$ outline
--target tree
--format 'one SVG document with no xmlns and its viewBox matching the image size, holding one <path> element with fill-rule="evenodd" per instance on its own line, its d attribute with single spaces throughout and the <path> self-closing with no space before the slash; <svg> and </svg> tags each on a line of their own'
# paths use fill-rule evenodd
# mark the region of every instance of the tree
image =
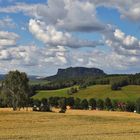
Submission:
<svg viewBox="0 0 140 140">
<path fill-rule="evenodd" d="M 74 105 L 74 98 L 72 97 L 70 97 L 66 99 L 66 104 L 71 107 L 75 106 Z"/>
<path fill-rule="evenodd" d="M 113 90 L 121 90 L 122 87 L 128 85 L 129 84 L 129 80 L 128 77 L 119 77 L 113 80 L 115 81 L 112 81 L 111 88 Z"/>
<path fill-rule="evenodd" d="M 50 106 L 48 100 L 45 98 L 44 97 L 41 101 L 41 105 L 39 109 L 39 111 L 50 112 L 51 110 L 50 111 Z"/>
<path fill-rule="evenodd" d="M 111 110 L 112 108 L 112 103 L 110 99 L 111 98 L 106 98 L 105 101 L 105 106 L 107 110 Z"/>
<path fill-rule="evenodd" d="M 81 102 L 81 109 L 88 109 L 88 103 L 87 99 L 83 99 Z"/>
<path fill-rule="evenodd" d="M 90 105 L 92 110 L 95 109 L 96 109 L 96 100 L 93 98 L 92 97 L 89 101 L 89 107 Z"/>
<path fill-rule="evenodd" d="M 112 103 L 113 110 L 117 110 L 118 108 L 118 101 L 117 100 L 113 100 Z"/>
<path fill-rule="evenodd" d="M 54 107 L 58 107 L 59 104 L 58 101 L 60 98 L 61 97 L 50 97 L 49 100 L 49 104 Z"/>
<path fill-rule="evenodd" d="M 134 111 L 136 108 L 135 103 L 133 102 L 128 101 L 126 105 L 126 111 L 130 112 L 134 112 Z"/>
<path fill-rule="evenodd" d="M 80 109 L 81 107 L 80 102 L 81 104 L 81 99 L 80 98 L 76 98 L 74 102 L 74 109 Z"/>
<path fill-rule="evenodd" d="M 66 99 L 65 98 L 61 98 L 58 103 L 59 103 L 59 107 L 62 109 L 58 112 L 62 113 L 65 113 L 66 111 Z"/>
<path fill-rule="evenodd" d="M 6 76 L 4 81 L 3 82 L 3 89 L 7 91 L 6 94 L 7 92 L 7 98 L 9 98 L 11 102 L 11 106 L 13 107 L 13 110 L 17 110 L 17 108 L 19 108 L 24 107 L 29 96 L 28 97 L 29 87 L 29 83 L 28 85 L 29 80 L 26 74 L 27 73 L 21 72 L 20 72 L 16 70 L 17 71 L 10 71 Z"/>
<path fill-rule="evenodd" d="M 140 112 L 140 99 L 139 97 L 136 101 L 136 110 L 139 114 Z"/>
<path fill-rule="evenodd" d="M 104 101 L 100 99 L 98 100 L 97 101 L 97 107 L 99 110 L 103 110 L 104 108 Z"/>
</svg>

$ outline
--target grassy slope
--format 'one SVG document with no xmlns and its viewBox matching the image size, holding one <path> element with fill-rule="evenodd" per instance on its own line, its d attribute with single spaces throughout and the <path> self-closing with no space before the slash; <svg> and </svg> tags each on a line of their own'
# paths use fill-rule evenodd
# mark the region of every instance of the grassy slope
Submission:
<svg viewBox="0 0 140 140">
<path fill-rule="evenodd" d="M 140 115 L 132 113 L 117 112 L 95 111 L 80 111 L 70 110 L 65 113 L 67 114 L 51 113 L 28 112 L 7 112 L 9 111 L 4 112 L 0 111 L 0 139 L 3 140 L 59 140 L 139 140 L 140 138 Z"/>
<path fill-rule="evenodd" d="M 119 100 L 126 101 L 130 100 L 133 101 L 140 97 L 140 86 L 127 86 L 118 91 L 113 91 L 110 89 L 110 85 L 97 85 L 89 87 L 86 89 L 80 90 L 79 92 L 73 95 L 74 98 L 78 97 L 83 99 L 84 98 L 90 99 L 88 98 L 105 99 L 107 97 L 112 98 L 110 99 L 115 99 Z M 48 98 L 52 96 L 67 97 L 72 97 L 66 93 L 66 92 L 68 88 L 65 89 L 56 90 L 48 91 L 40 91 L 32 98 L 39 99 L 44 98 Z"/>
</svg>

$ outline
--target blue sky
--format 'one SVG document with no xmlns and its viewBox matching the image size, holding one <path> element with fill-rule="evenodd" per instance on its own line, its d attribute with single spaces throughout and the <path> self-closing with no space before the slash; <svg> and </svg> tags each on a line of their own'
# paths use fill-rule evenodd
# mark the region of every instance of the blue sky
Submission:
<svg viewBox="0 0 140 140">
<path fill-rule="evenodd" d="M 6 73 L 10 70 L 18 69 L 18 70 L 27 72 L 28 74 L 45 76 L 55 74 L 58 68 L 65 68 L 71 66 L 97 67 L 102 69 L 107 73 L 133 73 L 140 72 L 140 23 L 139 25 L 140 17 L 140 2 L 137 0 L 128 0 L 120 1 L 108 0 L 108 2 L 103 1 L 91 0 L 50 0 L 0 0 L 0 68 L 0 73 Z"/>
</svg>

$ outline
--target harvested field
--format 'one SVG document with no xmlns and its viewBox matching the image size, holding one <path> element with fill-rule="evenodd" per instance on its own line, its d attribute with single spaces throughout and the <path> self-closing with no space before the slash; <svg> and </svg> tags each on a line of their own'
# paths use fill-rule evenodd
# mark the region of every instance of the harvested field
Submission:
<svg viewBox="0 0 140 140">
<path fill-rule="evenodd" d="M 73 110 L 69 110 L 64 114 L 57 113 L 55 112 L 51 113 L 43 112 L 45 113 L 37 112 L 32 112 L 30 109 L 28 112 L 21 110 L 23 111 L 18 111 L 14 112 L 10 109 L 0 109 L 0 139 L 3 140 L 59 140 L 95 140 L 139 140 L 140 138 L 140 115 L 138 114 L 122 112 L 118 112 L 96 111 L 91 111 Z"/>
</svg>

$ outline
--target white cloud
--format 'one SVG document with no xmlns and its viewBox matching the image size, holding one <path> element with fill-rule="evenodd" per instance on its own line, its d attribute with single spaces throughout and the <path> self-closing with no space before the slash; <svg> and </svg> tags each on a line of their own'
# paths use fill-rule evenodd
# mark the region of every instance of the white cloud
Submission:
<svg viewBox="0 0 140 140">
<path fill-rule="evenodd" d="M 22 12 L 26 15 L 28 15 L 37 19 L 42 20 L 48 24 L 49 26 L 50 24 L 58 28 L 64 29 L 70 31 L 82 31 L 87 32 L 96 31 L 100 31 L 105 29 L 105 25 L 101 24 L 96 17 L 96 5 L 95 5 L 92 3 L 87 1 L 83 1 L 77 0 L 78 1 L 70 0 L 60 0 L 62 1 L 54 0 L 48 0 L 48 2 L 43 4 L 31 4 L 21 3 L 17 3 L 14 5 L 9 6 L 5 7 L 0 7 L 0 13 L 15 13 Z"/>
<path fill-rule="evenodd" d="M 108 8 L 108 7 L 115 8 L 120 12 L 121 16 L 121 18 L 127 18 L 134 21 L 139 21 L 140 19 L 140 1 L 138 0 L 108 0 L 107 2 L 103 0 L 87 0 L 90 1 L 92 3 L 96 5 L 96 7 L 104 6 Z"/>
<path fill-rule="evenodd" d="M 96 31 L 104 30 L 105 29 L 105 25 L 101 24 L 102 23 L 98 21 L 96 15 L 96 6 L 93 4 L 87 1 L 78 1 L 64 0 L 65 6 L 66 15 L 62 18 L 57 20 L 56 26 L 69 31 L 83 31 L 87 32 Z"/>
<path fill-rule="evenodd" d="M 15 33 L 6 31 L 0 31 L 0 49 L 3 49 L 8 47 L 12 47 L 16 45 L 16 42 L 19 37 L 20 36 Z"/>
<path fill-rule="evenodd" d="M 54 26 L 46 26 L 45 23 L 38 20 L 31 19 L 29 23 L 29 30 L 32 34 L 36 36 L 36 38 L 42 41 L 47 44 L 49 44 L 55 46 L 59 46 L 57 45 L 63 46 L 67 46 L 72 48 L 87 47 L 96 47 L 94 46 L 99 45 L 103 44 L 101 42 L 97 42 L 93 41 L 83 40 L 76 38 L 69 33 L 67 32 L 57 31 Z"/>
</svg>

